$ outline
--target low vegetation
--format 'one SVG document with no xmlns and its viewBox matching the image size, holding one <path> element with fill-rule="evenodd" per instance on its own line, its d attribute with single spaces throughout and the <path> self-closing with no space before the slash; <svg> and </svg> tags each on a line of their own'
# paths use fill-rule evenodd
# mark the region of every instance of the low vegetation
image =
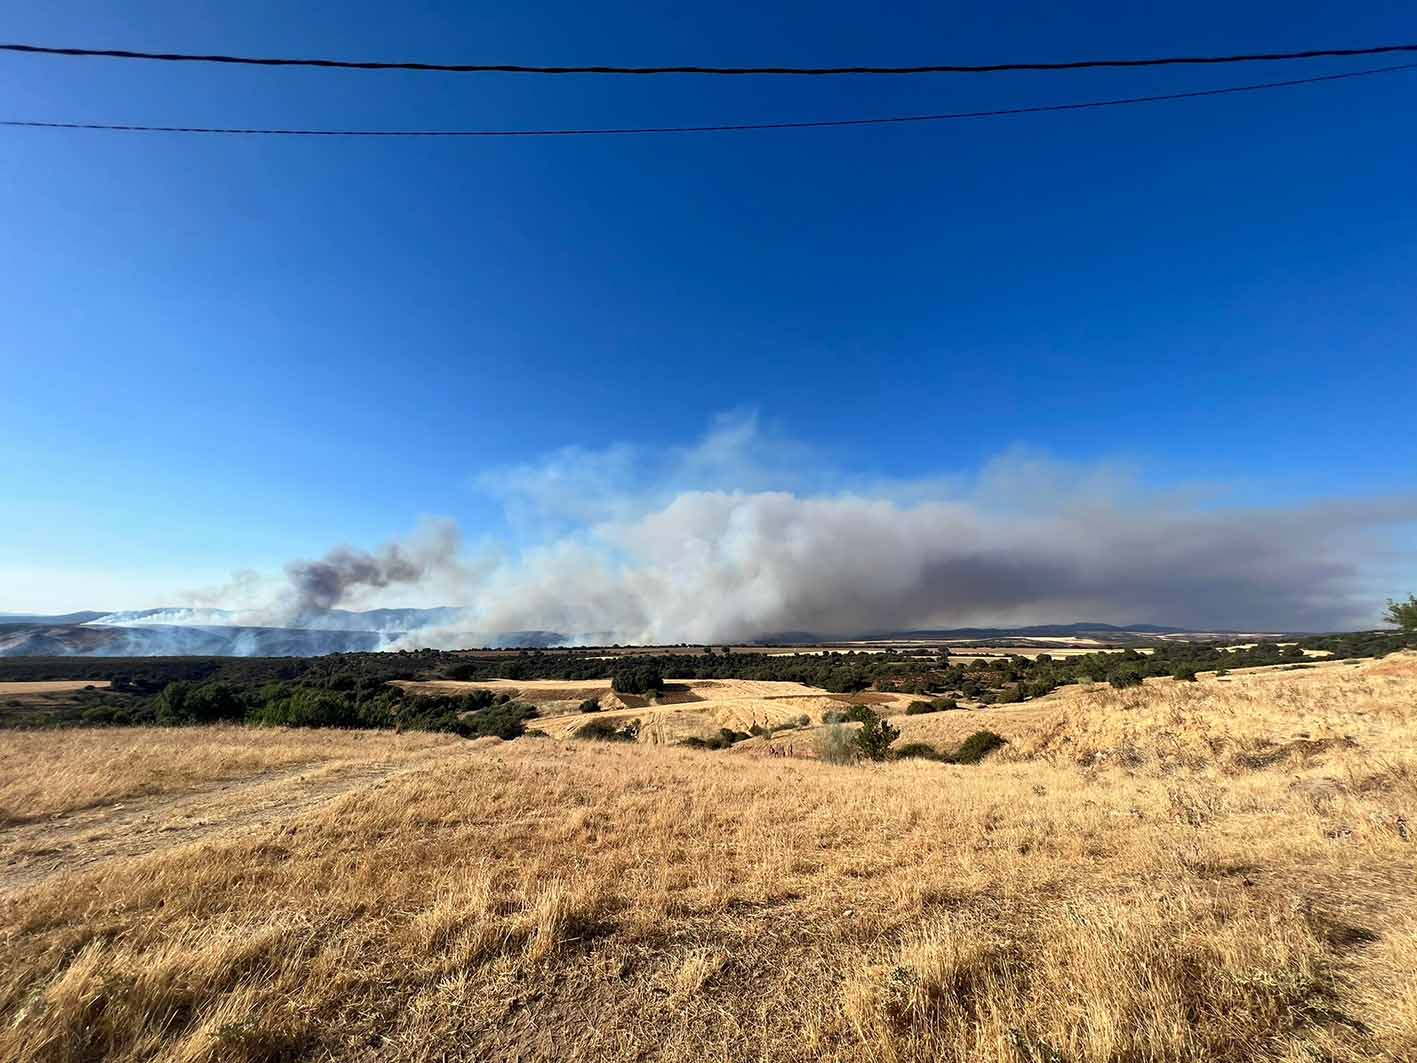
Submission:
<svg viewBox="0 0 1417 1063">
<path fill-rule="evenodd" d="M 231 728 L 8 733 L 5 763 L 55 764 L 80 747 L 95 791 L 134 762 L 101 754 L 159 741 L 152 763 L 171 762 L 170 792 L 148 791 L 118 815 L 155 815 L 223 755 L 201 749 L 260 741 L 266 759 L 287 743 L 386 745 L 428 743 L 412 766 L 319 802 L 266 808 L 244 832 L 183 833 L 181 843 L 84 867 L 80 850 L 15 857 L 0 914 L 0 1058 L 25 1063 L 110 1059 L 192 1063 L 339 1060 L 605 1059 L 1038 1063 L 1409 1061 L 1417 1048 L 1417 654 L 1359 663 L 1122 687 L 1092 683 L 1039 703 L 899 717 L 898 755 L 916 740 L 968 765 L 901 759 L 845 770 L 813 760 L 718 754 L 624 742 L 457 742 L 453 735 Z M 210 800 L 230 804 L 266 769 L 253 761 Z M 854 745 L 861 721 L 813 728 Z M 39 772 L 25 801 L 59 807 Z M 40 819 L 12 830 L 58 830 Z"/>
<path fill-rule="evenodd" d="M 793 682 L 830 692 L 853 693 L 870 690 L 916 696 L 933 711 L 947 711 L 951 703 L 1018 704 L 1075 683 L 1105 682 L 1122 689 L 1158 677 L 1190 678 L 1210 671 L 1303 663 L 1310 652 L 1346 659 L 1370 658 L 1417 646 L 1417 629 L 1304 637 L 1285 644 L 1273 641 L 1227 646 L 1222 643 L 1161 641 L 1147 648 L 1056 657 L 1044 652 L 1032 659 L 1018 654 L 956 661 L 943 646 L 874 653 L 775 654 L 740 652 L 637 653 L 622 657 L 584 649 L 527 651 L 358 653 L 312 658 L 0 658 L 0 682 L 62 680 L 110 682 L 110 689 L 78 690 L 44 704 L 0 695 L 0 726 L 93 725 L 138 725 L 157 722 L 157 699 L 171 684 L 220 685 L 249 708 L 275 700 L 262 692 L 283 689 L 290 719 L 337 720 L 337 726 L 459 728 L 462 706 L 441 713 L 435 705 L 378 704 L 394 681 L 609 680 L 614 693 L 656 700 L 665 690 L 665 675 L 684 680 L 730 679 Z M 1413 602 L 1391 602 L 1390 617 L 1398 624 L 1415 616 Z"/>
<path fill-rule="evenodd" d="M 909 742 L 891 749 L 891 755 L 897 759 L 924 759 L 948 764 L 969 765 L 978 764 L 991 753 L 1007 745 L 1007 740 L 990 730 L 980 730 L 971 734 L 952 752 L 941 752 L 932 745 L 921 742 Z"/>
</svg>

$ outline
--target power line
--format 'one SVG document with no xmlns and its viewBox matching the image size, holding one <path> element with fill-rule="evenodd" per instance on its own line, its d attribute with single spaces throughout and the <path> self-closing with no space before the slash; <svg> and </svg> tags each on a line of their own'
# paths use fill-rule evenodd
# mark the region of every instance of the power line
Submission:
<svg viewBox="0 0 1417 1063">
<path fill-rule="evenodd" d="M 977 65 L 956 65 L 815 67 L 615 66 L 541 66 L 510 64 L 447 64 L 412 61 L 386 61 L 259 57 L 46 46 L 18 43 L 3 43 L 0 51 L 40 55 L 279 67 L 307 67 L 366 71 L 397 70 L 452 73 L 651 75 L 663 74 L 808 76 L 863 75 L 970 74 L 1022 71 L 1056 71 L 1101 68 L 1128 68 L 1182 65 L 1207 65 L 1300 60 L 1417 52 L 1417 42 L 1342 49 L 1336 48 L 1226 55 L 1080 60 L 1056 62 L 1017 62 Z"/>
<path fill-rule="evenodd" d="M 1248 93 L 1302 85 L 1332 82 L 1416 69 L 1417 62 L 1399 65 L 1297 79 L 1155 95 L 964 112 L 806 121 L 794 121 L 687 126 L 512 129 L 388 130 L 170 126 L 24 120 L 0 120 L 0 126 L 7 127 L 157 133 L 289 136 L 311 137 L 452 138 L 556 137 L 709 133 L 823 128 L 940 122 L 1095 109 Z"/>
</svg>

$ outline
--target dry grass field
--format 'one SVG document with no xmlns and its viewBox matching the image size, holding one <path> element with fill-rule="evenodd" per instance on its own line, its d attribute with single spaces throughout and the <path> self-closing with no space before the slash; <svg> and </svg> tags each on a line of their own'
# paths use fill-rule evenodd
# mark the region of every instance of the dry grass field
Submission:
<svg viewBox="0 0 1417 1063">
<path fill-rule="evenodd" d="M 830 694 L 820 689 L 794 682 L 735 679 L 667 679 L 665 692 L 654 700 L 611 692 L 609 680 L 456 681 L 402 682 L 404 688 L 444 694 L 483 689 L 501 692 L 537 707 L 542 716 L 531 724 L 536 730 L 560 738 L 570 738 L 592 721 L 604 720 L 622 724 L 633 719 L 641 720 L 641 741 L 669 745 L 688 737 L 713 737 L 724 727 L 746 732 L 753 724 L 782 725 L 806 717 L 819 724 L 824 712 L 857 703 L 870 703 L 883 714 L 902 713 L 915 695 L 869 693 L 856 695 Z M 599 699 L 604 711 L 592 715 L 579 712 L 580 703 L 591 698 Z"/>
<path fill-rule="evenodd" d="M 175 800 L 182 771 L 204 786 L 208 748 L 329 749 L 316 767 L 367 751 L 378 771 L 315 794 L 260 805 L 257 819 L 187 830 L 168 845 L 89 861 L 78 851 L 0 883 L 0 1060 L 29 1061 L 546 1060 L 979 1061 L 1412 1061 L 1417 1044 L 1417 653 L 1361 664 L 1060 692 L 1032 704 L 897 719 L 907 739 L 951 743 L 982 723 L 1012 740 L 1008 747 L 972 768 L 909 760 L 862 768 L 733 752 L 698 752 L 645 744 L 443 738 L 278 731 L 66 732 L 0 735 L 7 780 L 27 762 L 49 765 L 11 815 L 74 806 L 65 751 L 87 785 L 154 811 Z M 171 787 L 124 791 L 132 761 L 103 761 L 105 742 L 117 750 L 150 743 L 155 761 L 189 752 Z M 244 804 L 283 769 L 272 759 L 206 796 L 197 818 Z M 34 821 L 6 828 L 0 838 L 50 825 Z"/>
<path fill-rule="evenodd" d="M 107 689 L 112 684 L 106 680 L 91 681 L 85 680 L 60 680 L 58 681 L 38 681 L 0 682 L 0 697 L 22 697 L 58 693 L 67 693 L 84 689 Z"/>
</svg>

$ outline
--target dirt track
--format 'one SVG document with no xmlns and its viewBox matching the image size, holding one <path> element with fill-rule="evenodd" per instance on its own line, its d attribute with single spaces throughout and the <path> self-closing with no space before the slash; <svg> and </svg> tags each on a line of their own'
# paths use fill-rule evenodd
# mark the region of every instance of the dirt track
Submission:
<svg viewBox="0 0 1417 1063">
<path fill-rule="evenodd" d="M 243 779 L 201 785 L 184 792 L 146 795 L 25 823 L 0 828 L 0 898 L 59 874 L 87 869 L 112 860 L 134 857 L 219 837 L 232 837 L 292 818 L 356 790 L 376 789 L 398 776 L 427 768 L 430 761 L 468 756 L 470 747 L 432 750 L 419 760 L 330 766 L 310 765 L 263 773 Z"/>
</svg>

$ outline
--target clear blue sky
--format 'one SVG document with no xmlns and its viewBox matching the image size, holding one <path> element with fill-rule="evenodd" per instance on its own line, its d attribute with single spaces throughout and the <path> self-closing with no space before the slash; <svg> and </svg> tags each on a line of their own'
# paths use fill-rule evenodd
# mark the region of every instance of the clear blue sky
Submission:
<svg viewBox="0 0 1417 1063">
<path fill-rule="evenodd" d="M 721 411 L 750 407 L 856 476 L 906 479 L 972 469 L 1017 444 L 1072 462 L 1130 460 L 1156 485 L 1219 481 L 1256 503 L 1372 495 L 1417 489 L 1417 135 L 1417 72 L 1243 97 L 969 124 L 633 139 L 416 142 L 193 138 L 0 129 L 0 510 L 0 609 L 156 604 L 111 598 L 148 577 L 159 590 L 322 551 L 335 542 L 378 543 L 427 513 L 454 516 L 473 538 L 506 530 L 476 477 L 563 447 L 686 446 Z M 895 64 L 1352 46 L 1417 38 L 1411 4 L 941 4 L 243 4 L 134 3 L 5 4 L 0 38 L 99 47 L 539 63 Z M 0 56 L 2 117 L 184 124 L 424 127 L 623 125 L 844 117 L 1017 105 L 1204 87 L 1357 68 L 1361 60 L 1228 68 L 913 79 L 553 79 L 269 70 Z"/>
</svg>

